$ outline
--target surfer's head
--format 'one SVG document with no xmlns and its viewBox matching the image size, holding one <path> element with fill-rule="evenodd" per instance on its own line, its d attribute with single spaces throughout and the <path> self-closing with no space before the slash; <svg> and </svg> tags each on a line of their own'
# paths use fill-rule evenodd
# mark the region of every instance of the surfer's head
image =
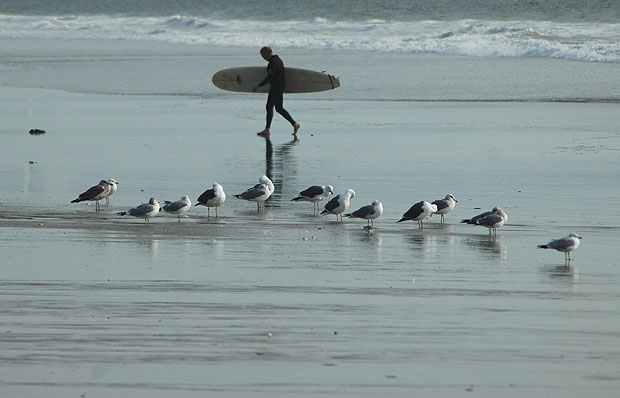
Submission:
<svg viewBox="0 0 620 398">
<path fill-rule="evenodd" d="M 260 53 L 263 58 L 268 61 L 273 55 L 273 51 L 271 47 L 266 46 L 261 48 Z"/>
</svg>

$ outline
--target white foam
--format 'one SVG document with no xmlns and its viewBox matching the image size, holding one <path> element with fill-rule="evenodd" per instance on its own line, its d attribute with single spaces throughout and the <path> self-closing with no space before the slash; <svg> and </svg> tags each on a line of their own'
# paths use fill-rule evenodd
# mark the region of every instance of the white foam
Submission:
<svg viewBox="0 0 620 398">
<path fill-rule="evenodd" d="M 431 53 L 480 57 L 546 57 L 579 61 L 620 63 L 620 24 L 580 23 L 555 23 L 540 21 L 482 21 L 478 20 L 395 22 L 376 19 L 364 21 L 334 21 L 323 18 L 307 20 L 271 21 L 233 20 L 196 18 L 178 15 L 166 17 L 61 16 L 20 16 L 0 15 L 0 38 L 153 40 L 173 43 L 206 44 L 217 46 L 256 47 L 266 43 L 281 48 L 298 48 L 407 53 Z"/>
</svg>

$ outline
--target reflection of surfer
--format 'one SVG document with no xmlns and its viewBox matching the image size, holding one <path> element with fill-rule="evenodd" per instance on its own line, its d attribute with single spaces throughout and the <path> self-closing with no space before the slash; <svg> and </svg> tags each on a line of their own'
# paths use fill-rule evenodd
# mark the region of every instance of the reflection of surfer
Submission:
<svg viewBox="0 0 620 398">
<path fill-rule="evenodd" d="M 268 96 L 266 107 L 266 128 L 257 135 L 266 136 L 270 135 L 270 129 L 273 116 L 273 112 L 274 106 L 276 111 L 282 115 L 293 127 L 293 135 L 296 135 L 301 125 L 295 121 L 289 113 L 283 106 L 283 96 L 285 85 L 285 70 L 283 62 L 277 55 L 273 54 L 273 50 L 269 47 L 263 47 L 260 51 L 261 56 L 268 62 L 267 71 L 267 77 L 257 86 L 253 88 L 254 92 L 268 83 L 270 83 L 270 90 Z"/>
</svg>

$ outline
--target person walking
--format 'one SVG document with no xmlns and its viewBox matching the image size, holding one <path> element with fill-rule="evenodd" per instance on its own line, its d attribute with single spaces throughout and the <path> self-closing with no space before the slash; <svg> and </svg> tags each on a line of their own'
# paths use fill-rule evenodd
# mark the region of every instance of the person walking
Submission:
<svg viewBox="0 0 620 398">
<path fill-rule="evenodd" d="M 296 135 L 301 126 L 297 123 L 283 106 L 283 95 L 285 87 L 285 69 L 284 64 L 278 55 L 274 54 L 272 48 L 266 46 L 260 49 L 261 56 L 268 62 L 267 71 L 267 77 L 253 89 L 254 92 L 268 83 L 271 83 L 266 106 L 266 125 L 265 129 L 257 134 L 260 136 L 269 136 L 273 114 L 274 106 L 276 111 L 284 117 L 293 127 L 293 135 Z"/>
</svg>

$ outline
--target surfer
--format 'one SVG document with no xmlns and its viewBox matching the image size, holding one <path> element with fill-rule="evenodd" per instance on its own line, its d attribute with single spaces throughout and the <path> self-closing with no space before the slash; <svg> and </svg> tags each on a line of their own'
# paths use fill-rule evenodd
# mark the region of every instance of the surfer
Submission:
<svg viewBox="0 0 620 398">
<path fill-rule="evenodd" d="M 266 106 L 266 125 L 265 129 L 257 134 L 261 136 L 266 136 L 270 135 L 270 129 L 273 116 L 273 112 L 274 106 L 276 111 L 284 117 L 293 127 L 293 135 L 296 135 L 301 125 L 295 121 L 289 113 L 283 106 L 283 96 L 285 85 L 285 80 L 284 76 L 285 70 L 283 62 L 278 55 L 273 54 L 272 48 L 266 46 L 260 49 L 260 54 L 268 62 L 267 71 L 267 77 L 257 86 L 253 88 L 254 92 L 268 83 L 271 83 Z"/>
</svg>

